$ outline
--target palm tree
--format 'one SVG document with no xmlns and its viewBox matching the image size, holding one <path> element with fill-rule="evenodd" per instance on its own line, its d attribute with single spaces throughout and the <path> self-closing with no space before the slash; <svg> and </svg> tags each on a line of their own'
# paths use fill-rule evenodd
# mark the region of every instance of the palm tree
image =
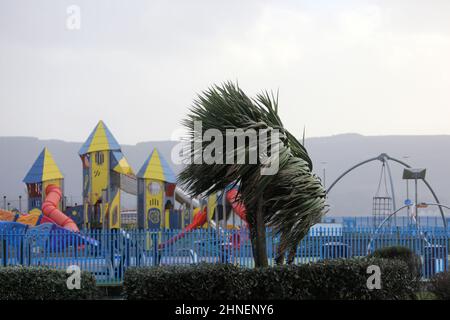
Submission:
<svg viewBox="0 0 450 320">
<path fill-rule="evenodd" d="M 220 86 L 214 85 L 205 91 L 195 100 L 188 116 L 182 123 L 188 130 L 188 140 L 191 147 L 187 156 L 192 160 L 179 175 L 179 183 L 183 184 L 193 196 L 204 194 L 208 195 L 223 190 L 230 184 L 237 186 L 239 191 L 239 199 L 246 207 L 254 258 L 256 266 L 268 266 L 265 236 L 266 226 L 272 228 L 274 232 L 281 236 L 276 259 L 277 263 L 283 263 L 286 250 L 290 252 L 288 261 L 292 262 L 298 244 L 313 224 L 317 223 L 325 212 L 325 191 L 318 177 L 312 173 L 312 162 L 306 150 L 292 134 L 285 129 L 278 115 L 278 101 L 274 96 L 264 92 L 251 99 L 234 83 L 228 82 Z M 194 130 L 196 121 L 201 121 L 202 127 L 201 138 L 208 129 L 218 129 L 224 136 L 229 129 L 258 130 L 266 130 L 268 147 L 265 156 L 275 156 L 279 163 L 279 171 L 272 175 L 262 175 L 260 170 L 267 167 L 267 162 L 258 157 L 256 163 L 227 164 L 226 157 L 231 155 L 224 138 L 222 142 L 224 151 L 221 155 L 219 150 L 214 150 L 214 157 L 224 158 L 222 163 L 198 164 L 194 160 L 208 150 L 209 141 L 201 141 L 201 148 L 193 148 L 195 143 L 199 144 L 199 133 Z M 251 150 L 249 144 L 233 147 L 233 159 L 238 152 L 242 152 L 249 158 Z M 262 138 L 258 136 L 259 143 Z M 279 136 L 274 135 L 279 131 Z"/>
</svg>

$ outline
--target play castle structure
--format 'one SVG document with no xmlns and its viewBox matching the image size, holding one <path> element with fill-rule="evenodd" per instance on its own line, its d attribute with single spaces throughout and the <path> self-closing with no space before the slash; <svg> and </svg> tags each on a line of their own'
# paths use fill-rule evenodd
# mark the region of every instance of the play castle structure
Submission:
<svg viewBox="0 0 450 320">
<path fill-rule="evenodd" d="M 135 228 L 151 230 L 166 229 L 181 229 L 180 238 L 187 231 L 197 228 L 211 226 L 219 229 L 227 226 L 227 218 L 234 212 L 245 222 L 245 208 L 235 202 L 236 190 L 230 189 L 203 199 L 192 199 L 177 186 L 176 177 L 168 162 L 156 148 L 151 151 L 136 175 L 122 151 L 121 147 L 104 122 L 100 120 L 79 151 L 83 176 L 82 205 L 67 206 L 64 200 L 64 177 L 50 151 L 46 148 L 40 153 L 23 180 L 27 187 L 28 205 L 27 213 L 0 210 L 0 228 L 13 230 L 39 228 L 79 233 L 79 231 L 89 229 L 116 230 L 122 228 L 122 217 L 121 196 L 122 192 L 136 196 L 137 207 Z"/>
<path fill-rule="evenodd" d="M 137 175 L 138 191 L 138 228 L 166 228 L 179 225 L 179 217 L 175 215 L 174 209 L 175 203 L 175 198 L 176 178 L 169 165 L 163 157 L 159 153 L 157 149 L 154 149 L 140 170 Z"/>
<path fill-rule="evenodd" d="M 134 173 L 123 154 L 120 146 L 114 137 L 104 123 L 100 121 L 95 128 L 79 151 L 83 169 L 83 221 L 86 227 L 109 229 L 115 229 L 120 228 L 121 222 L 121 217 L 120 213 L 121 205 L 120 201 L 121 197 L 121 176 L 125 175 L 133 177 Z"/>
</svg>

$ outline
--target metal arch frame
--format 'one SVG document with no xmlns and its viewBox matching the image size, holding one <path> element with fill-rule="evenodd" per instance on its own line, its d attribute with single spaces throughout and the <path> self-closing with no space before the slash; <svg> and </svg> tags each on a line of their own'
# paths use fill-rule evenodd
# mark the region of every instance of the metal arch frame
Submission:
<svg viewBox="0 0 450 320">
<path fill-rule="evenodd" d="M 352 171 L 361 166 L 370 162 L 378 160 L 386 164 L 390 180 L 391 190 L 393 202 L 393 208 L 395 213 L 396 210 L 396 203 L 394 187 L 392 176 L 390 168 L 388 161 L 390 160 L 402 165 L 407 168 L 411 168 L 411 166 L 404 162 L 395 158 L 391 157 L 385 153 L 381 153 L 378 157 L 371 158 L 361 162 L 353 166 L 341 174 L 328 188 L 326 191 L 327 195 L 335 185 L 345 176 Z M 443 205 L 441 205 L 439 200 L 436 194 L 429 183 L 424 178 L 422 180 L 429 190 L 438 205 L 444 224 L 446 224 L 445 218 L 443 210 Z"/>
<path fill-rule="evenodd" d="M 367 255 L 369 255 L 371 251 L 371 246 L 378 232 L 381 228 L 391 217 L 395 215 L 402 210 L 406 208 L 411 207 L 411 205 L 404 205 L 397 210 L 393 212 L 384 219 L 375 230 L 367 246 Z M 438 206 L 440 209 L 445 208 L 450 210 L 450 207 L 442 204 L 436 203 L 421 203 L 428 206 Z M 417 230 L 421 236 L 427 244 L 431 244 L 423 233 L 419 228 L 417 219 L 416 221 L 416 226 Z M 443 222 L 444 230 L 447 230 L 448 226 L 444 216 L 443 218 Z M 413 206 L 417 208 L 417 203 Z"/>
<path fill-rule="evenodd" d="M 410 207 L 410 205 L 405 205 L 394 211 L 385 218 L 378 226 L 375 230 L 368 243 L 366 250 L 366 254 L 369 255 L 371 252 L 371 247 L 374 240 L 379 230 L 391 217 L 395 215 L 402 210 L 406 208 Z"/>
</svg>

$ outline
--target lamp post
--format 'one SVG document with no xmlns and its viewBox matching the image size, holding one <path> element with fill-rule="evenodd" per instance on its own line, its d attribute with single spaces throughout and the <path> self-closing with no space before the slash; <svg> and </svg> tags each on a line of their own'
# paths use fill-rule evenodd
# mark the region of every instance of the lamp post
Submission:
<svg viewBox="0 0 450 320">
<path fill-rule="evenodd" d="M 407 204 L 406 202 L 408 202 L 410 201 L 409 196 L 409 180 L 406 180 L 406 199 L 405 203 L 406 204 Z M 407 209 L 407 220 L 409 224 L 410 218 L 410 206 L 408 206 Z M 408 155 L 404 155 L 402 158 L 406 161 L 406 160 L 411 157 Z"/>
<path fill-rule="evenodd" d="M 419 178 L 421 180 L 425 179 L 426 173 L 426 169 L 420 168 L 405 168 L 403 172 L 403 179 L 406 180 L 414 180 L 415 192 L 415 214 L 416 224 L 418 224 L 418 182 Z"/>
<path fill-rule="evenodd" d="M 6 206 L 6 196 L 3 196 L 3 209 L 6 210 L 7 209 Z"/>
</svg>

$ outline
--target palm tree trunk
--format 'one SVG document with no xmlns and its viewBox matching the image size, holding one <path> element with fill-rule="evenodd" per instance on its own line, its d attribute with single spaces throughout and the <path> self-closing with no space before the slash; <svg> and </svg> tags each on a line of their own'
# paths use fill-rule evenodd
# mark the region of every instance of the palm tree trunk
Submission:
<svg viewBox="0 0 450 320">
<path fill-rule="evenodd" d="M 285 256 L 286 248 L 280 244 L 277 249 L 276 258 L 275 256 L 275 261 L 277 265 L 283 265 L 285 260 Z M 282 235 L 281 235 L 282 237 L 284 236 Z"/>
<path fill-rule="evenodd" d="M 252 243 L 252 247 L 254 258 L 256 268 L 257 267 L 268 267 L 268 261 L 266 245 L 266 234 L 264 218 L 263 205 L 263 200 L 261 197 L 258 203 L 255 218 L 255 223 L 251 226 L 252 232 L 251 231 Z"/>
<path fill-rule="evenodd" d="M 290 249 L 287 260 L 287 264 L 290 265 L 294 264 L 297 251 L 297 246 L 294 246 Z"/>
</svg>

